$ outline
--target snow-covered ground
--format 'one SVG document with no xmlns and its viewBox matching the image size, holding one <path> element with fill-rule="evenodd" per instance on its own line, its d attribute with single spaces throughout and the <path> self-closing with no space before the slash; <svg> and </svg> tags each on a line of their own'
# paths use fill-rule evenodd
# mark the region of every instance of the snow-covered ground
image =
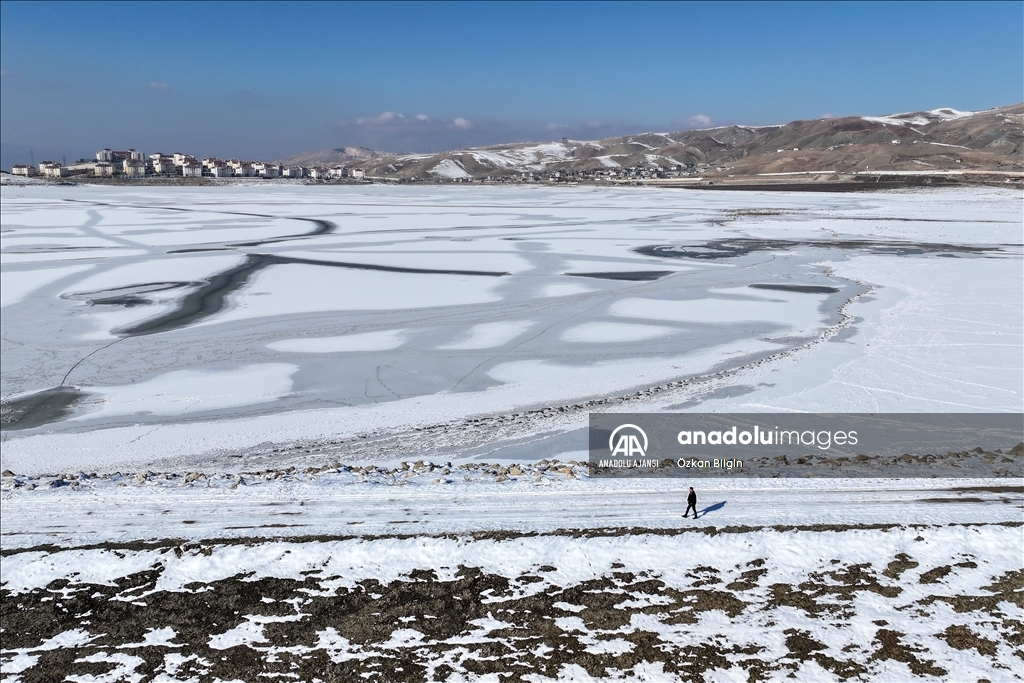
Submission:
<svg viewBox="0 0 1024 683">
<path fill-rule="evenodd" d="M 41 680 L 55 671 L 74 681 L 301 680 L 522 681 L 1024 680 L 1024 564 L 1021 541 L 1024 482 L 1018 479 L 716 479 L 697 482 L 699 519 L 682 519 L 687 480 L 591 478 L 583 464 L 590 411 L 1023 412 L 1024 298 L 1019 191 L 965 189 L 858 194 L 705 193 L 674 189 L 318 187 L 116 188 L 25 185 L 2 188 L 0 248 L 3 418 L 0 534 L 4 681 Z"/>
<path fill-rule="evenodd" d="M 1020 520 L 1024 492 L 1018 479 L 741 479 L 692 482 L 700 492 L 701 517 L 697 521 L 680 519 L 686 503 L 679 481 L 666 479 L 618 480 L 588 478 L 585 465 L 562 463 L 541 465 L 429 464 L 422 461 L 393 467 L 325 467 L 312 472 L 272 470 L 241 474 L 144 472 L 139 474 L 75 475 L 41 478 L 4 478 L 4 549 L 156 541 L 169 536 L 188 540 L 261 538 L 283 534 L 303 536 L 425 534 L 435 535 L 506 531 L 549 533 L 560 529 L 720 527 L 750 525 L 867 524 L 920 524 L 987 523 Z"/>
<path fill-rule="evenodd" d="M 113 477 L 26 490 L 25 481 L 4 499 L 4 556 L 0 568 L 5 614 L 2 666 L 6 681 L 29 680 L 56 670 L 74 680 L 256 680 L 270 676 L 297 680 L 498 681 L 504 676 L 539 681 L 1017 681 L 1021 679 L 1024 576 L 1020 551 L 1022 486 L 986 481 L 842 482 L 743 482 L 702 488 L 701 518 L 681 520 L 682 495 L 664 482 L 591 482 L 555 470 L 510 476 L 461 467 L 450 485 L 422 466 L 396 475 L 374 471 L 233 478 Z"/>
<path fill-rule="evenodd" d="M 583 466 L 555 463 L 509 467 L 467 464 L 450 467 L 419 462 L 385 467 L 326 467 L 318 471 L 270 470 L 238 476 L 197 473 L 4 478 L 2 583 L 5 617 L 2 663 L 5 680 L 32 680 L 48 671 L 94 680 L 255 680 L 268 675 L 302 680 L 497 681 L 496 674 L 516 674 L 529 681 L 785 681 L 1022 680 L 1020 630 L 1024 624 L 1024 571 L 1020 548 L 1024 491 L 1021 480 L 747 480 L 703 482 L 696 519 L 683 519 L 684 492 L 671 480 L 592 480 Z"/>
<path fill-rule="evenodd" d="M 942 108 L 923 112 L 894 114 L 883 116 L 868 116 L 862 117 L 864 120 L 899 126 L 907 125 L 912 126 L 917 125 L 922 126 L 937 121 L 947 121 L 972 116 L 981 112 L 969 111 L 960 111 L 949 108 Z"/>
</svg>

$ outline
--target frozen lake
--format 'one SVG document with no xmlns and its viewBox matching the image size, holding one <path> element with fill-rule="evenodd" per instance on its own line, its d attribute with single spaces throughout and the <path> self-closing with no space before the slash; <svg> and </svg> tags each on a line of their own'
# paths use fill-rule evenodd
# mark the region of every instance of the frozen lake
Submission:
<svg viewBox="0 0 1024 683">
<path fill-rule="evenodd" d="M 115 469 L 136 466 L 296 464 L 343 452 L 348 459 L 393 459 L 410 454 L 529 459 L 580 454 L 588 410 L 899 412 L 1021 411 L 1023 366 L 1022 193 L 988 188 L 851 194 L 723 192 L 630 188 L 291 187 L 280 186 L 208 188 L 2 187 L 2 324 L 3 467 L 20 472 Z"/>
</svg>

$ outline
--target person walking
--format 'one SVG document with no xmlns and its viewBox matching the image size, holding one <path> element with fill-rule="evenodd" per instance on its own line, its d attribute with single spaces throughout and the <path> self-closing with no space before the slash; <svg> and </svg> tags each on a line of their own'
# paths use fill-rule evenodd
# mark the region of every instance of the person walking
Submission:
<svg viewBox="0 0 1024 683">
<path fill-rule="evenodd" d="M 696 509 L 697 497 L 693 487 L 689 487 L 689 493 L 687 499 L 688 504 L 685 512 L 683 516 L 687 517 L 690 510 L 692 507 L 694 514 L 694 519 L 697 519 L 697 511 Z"/>
</svg>

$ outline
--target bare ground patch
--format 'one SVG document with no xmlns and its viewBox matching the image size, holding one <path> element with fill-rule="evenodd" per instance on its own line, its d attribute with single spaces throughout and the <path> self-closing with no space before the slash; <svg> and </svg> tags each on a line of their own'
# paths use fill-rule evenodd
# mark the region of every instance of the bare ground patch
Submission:
<svg viewBox="0 0 1024 683">
<path fill-rule="evenodd" d="M 877 551 L 871 562 L 846 561 L 838 548 L 834 559 L 812 559 L 793 581 L 779 582 L 776 558 L 753 545 L 745 560 L 727 563 L 712 555 L 672 576 L 631 566 L 627 556 L 582 579 L 576 569 L 596 542 L 621 542 L 621 535 L 546 534 L 503 539 L 465 537 L 459 542 L 469 550 L 529 540 L 531 548 L 555 542 L 563 547 L 526 571 L 486 569 L 466 563 L 451 568 L 423 566 L 389 579 L 347 577 L 329 568 L 322 541 L 291 542 L 276 562 L 289 563 L 296 554 L 306 568 L 286 576 L 267 576 L 258 563 L 223 578 L 187 582 L 171 590 L 161 583 L 173 566 L 223 562 L 223 553 L 261 554 L 273 540 L 244 546 L 203 543 L 133 549 L 24 551 L 41 568 L 62 562 L 71 552 L 94 552 L 106 562 L 136 567 L 144 554 L 151 566 L 103 581 L 79 580 L 75 573 L 26 590 L 4 583 L 0 604 L 3 639 L 2 663 L 7 680 L 47 681 L 76 675 L 147 681 L 281 678 L 309 681 L 446 681 L 498 673 L 512 680 L 571 680 L 585 675 L 609 679 L 644 671 L 660 680 L 705 681 L 737 668 L 754 683 L 784 674 L 806 681 L 820 667 L 840 680 L 864 680 L 895 663 L 917 678 L 954 676 L 946 660 L 953 649 L 993 672 L 992 680 L 1005 679 L 1008 662 L 1024 662 L 1024 628 L 1016 608 L 1024 607 L 1024 570 L 994 571 L 983 559 L 952 550 L 945 563 L 892 550 L 886 542 L 893 531 L 877 529 Z M 790 534 L 763 529 L 709 537 L 716 543 L 742 545 L 759 534 Z M 359 540 L 370 549 L 399 541 L 424 546 L 438 539 L 412 536 Z M 663 534 L 635 533 L 625 539 L 638 550 L 653 542 L 669 543 Z M 839 533 L 799 531 L 797 538 Z M 866 630 L 873 635 L 866 642 L 852 633 Z M 707 536 L 679 534 L 678 541 Z"/>
</svg>

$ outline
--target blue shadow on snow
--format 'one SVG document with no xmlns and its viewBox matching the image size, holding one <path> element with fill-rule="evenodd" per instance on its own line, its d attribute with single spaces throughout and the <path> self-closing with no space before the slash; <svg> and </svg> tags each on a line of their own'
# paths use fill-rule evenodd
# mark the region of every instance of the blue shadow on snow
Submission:
<svg viewBox="0 0 1024 683">
<path fill-rule="evenodd" d="M 726 501 L 722 501 L 717 503 L 716 503 L 709 506 L 700 511 L 700 515 L 703 516 L 710 512 L 716 511 L 722 509 L 726 505 Z"/>
</svg>

